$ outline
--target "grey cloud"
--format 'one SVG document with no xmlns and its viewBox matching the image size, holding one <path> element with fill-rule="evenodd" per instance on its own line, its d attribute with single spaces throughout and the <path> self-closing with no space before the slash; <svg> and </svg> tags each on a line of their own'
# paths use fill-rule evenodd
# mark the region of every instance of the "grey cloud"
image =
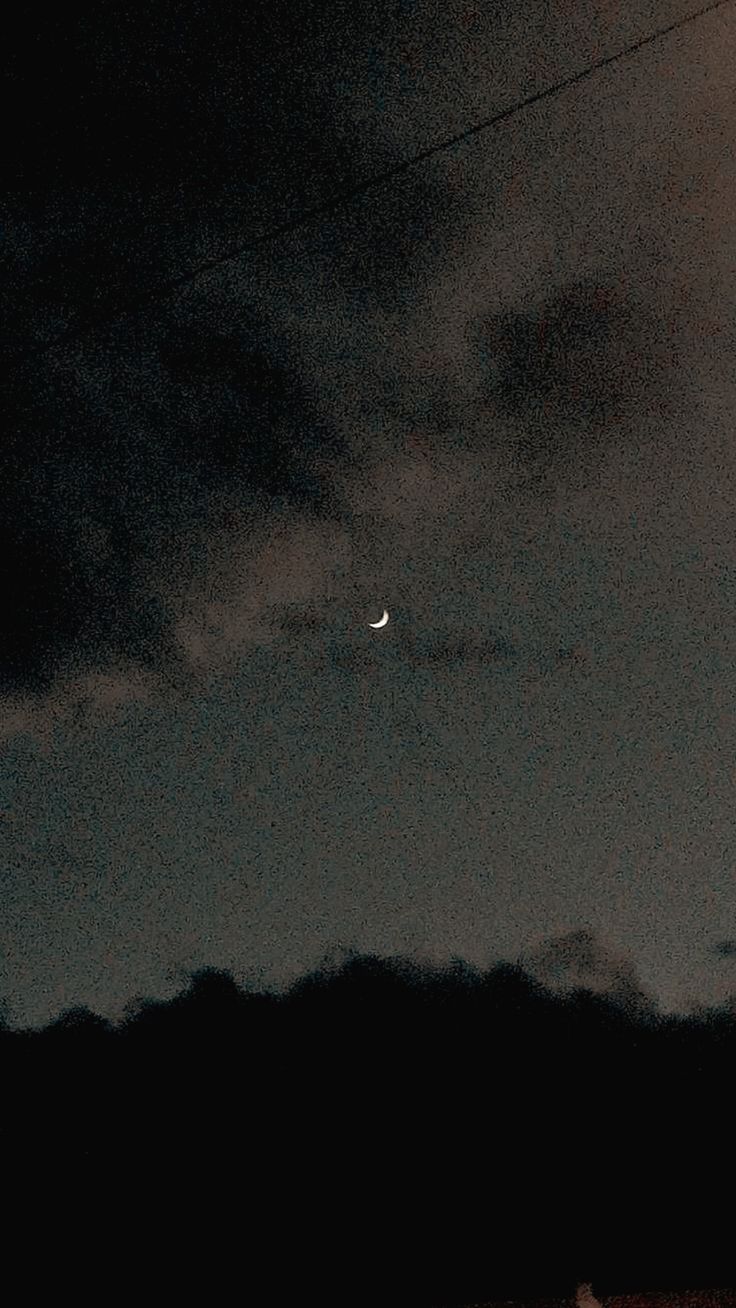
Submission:
<svg viewBox="0 0 736 1308">
<path fill-rule="evenodd" d="M 530 953 L 524 964 L 542 983 L 554 990 L 569 991 L 579 989 L 610 996 L 629 1007 L 644 1008 L 651 1006 L 651 1000 L 639 980 L 634 966 L 624 957 L 598 939 L 595 933 L 587 929 L 579 929 L 546 940 Z"/>
</svg>

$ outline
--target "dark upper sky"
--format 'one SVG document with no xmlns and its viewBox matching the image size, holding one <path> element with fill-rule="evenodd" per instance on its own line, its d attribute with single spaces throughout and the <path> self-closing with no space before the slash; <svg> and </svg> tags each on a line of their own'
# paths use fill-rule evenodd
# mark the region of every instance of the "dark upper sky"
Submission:
<svg viewBox="0 0 736 1308">
<path fill-rule="evenodd" d="M 666 1010 L 723 1002 L 736 991 L 736 852 L 734 314 L 734 6 L 724 4 L 370 191 L 271 240 L 266 234 L 347 189 L 692 13 L 684 0 L 661 3 L 294 5 L 185 2 L 144 12 L 91 5 L 46 21 L 30 11 L 10 57 L 15 134 L 3 218 L 7 433 L 2 455 L 0 866 L 3 894 L 0 996 L 13 1022 L 39 1024 L 77 1002 L 114 1017 L 136 996 L 173 994 L 189 970 L 209 964 L 282 985 L 340 946 L 437 959 L 522 959 L 549 978 L 584 977 L 605 988 L 631 976 Z M 166 284 L 250 242 L 250 249 L 166 294 Z"/>
</svg>

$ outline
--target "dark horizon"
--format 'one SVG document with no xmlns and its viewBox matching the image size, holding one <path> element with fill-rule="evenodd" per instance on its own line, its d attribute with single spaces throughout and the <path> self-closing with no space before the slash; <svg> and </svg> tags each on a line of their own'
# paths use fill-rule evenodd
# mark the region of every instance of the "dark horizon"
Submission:
<svg viewBox="0 0 736 1308">
<path fill-rule="evenodd" d="M 152 1263 L 159 1274 L 172 1212 L 178 1241 L 192 1221 L 194 1238 L 207 1241 L 234 1220 L 251 1234 L 224 1254 L 216 1273 L 225 1278 L 243 1256 L 248 1290 L 258 1304 L 287 1304 L 295 1294 L 324 1303 L 376 1303 L 414 1308 L 455 1308 L 503 1297 L 516 1303 L 556 1294 L 569 1303 L 576 1287 L 587 1280 L 603 1303 L 620 1294 L 728 1288 L 734 1274 L 719 1141 L 728 1130 L 736 1012 L 663 1018 L 634 995 L 609 996 L 580 989 L 556 994 L 517 967 L 497 966 L 478 973 L 460 961 L 442 969 L 344 952 L 278 996 L 238 985 L 228 973 L 206 968 L 174 1000 L 138 1002 L 116 1027 L 80 1009 L 31 1034 L 0 1028 L 12 1137 L 5 1141 L 7 1175 L 71 1177 L 80 1220 L 95 1222 L 94 1196 L 114 1179 L 117 1195 L 138 1195 L 143 1228 L 152 1201 L 158 1214 Z M 175 1200 L 180 1187 L 209 1201 L 184 1216 Z M 168 1268 L 170 1292 L 189 1277 L 189 1264 Z M 242 1180 L 236 1209 L 225 1175 Z M 290 1251 L 287 1261 L 271 1261 L 274 1244 Z"/>
</svg>

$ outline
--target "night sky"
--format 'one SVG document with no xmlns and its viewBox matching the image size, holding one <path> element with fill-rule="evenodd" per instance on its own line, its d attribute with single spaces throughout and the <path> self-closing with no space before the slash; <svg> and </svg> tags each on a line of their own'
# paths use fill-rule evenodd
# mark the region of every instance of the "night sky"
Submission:
<svg viewBox="0 0 736 1308">
<path fill-rule="evenodd" d="M 115 1020 L 140 996 L 171 997 L 203 966 L 279 988 L 344 949 L 427 960 L 519 961 L 550 983 L 639 990 L 669 1013 L 733 1002 L 736 995 L 736 469 L 735 6 L 721 2 L 692 19 L 692 2 L 517 4 L 200 4 L 187 0 L 131 12 L 119 4 L 24 16 L 10 58 L 9 183 L 2 209 L 5 430 L 0 457 L 0 877 L 0 1004 L 12 1025 L 40 1026 L 75 1004 Z M 473 134 L 469 129 L 619 53 L 602 67 Z"/>
</svg>

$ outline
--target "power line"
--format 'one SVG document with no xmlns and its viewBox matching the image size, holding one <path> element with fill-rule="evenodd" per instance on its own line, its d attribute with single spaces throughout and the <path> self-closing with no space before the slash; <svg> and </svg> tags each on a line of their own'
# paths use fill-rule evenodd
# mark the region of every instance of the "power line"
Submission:
<svg viewBox="0 0 736 1308">
<path fill-rule="evenodd" d="M 84 336 L 95 327 L 112 322 L 169 295 L 194 282 L 203 275 L 239 258 L 250 250 L 288 235 L 315 218 L 329 214 L 374 189 L 379 188 L 409 172 L 413 167 L 467 141 L 529 107 L 554 96 L 623 58 L 630 56 L 665 36 L 733 2 L 733 0 L 713 0 L 697 11 L 660 28 L 629 46 L 590 65 L 585 69 L 523 99 L 453 136 L 433 145 L 312 207 L 304 210 L 296 217 L 223 254 L 201 262 L 187 273 L 131 297 L 126 304 L 91 315 L 33 353 L 33 357 L 44 356 L 60 346 L 70 344 Z"/>
</svg>

